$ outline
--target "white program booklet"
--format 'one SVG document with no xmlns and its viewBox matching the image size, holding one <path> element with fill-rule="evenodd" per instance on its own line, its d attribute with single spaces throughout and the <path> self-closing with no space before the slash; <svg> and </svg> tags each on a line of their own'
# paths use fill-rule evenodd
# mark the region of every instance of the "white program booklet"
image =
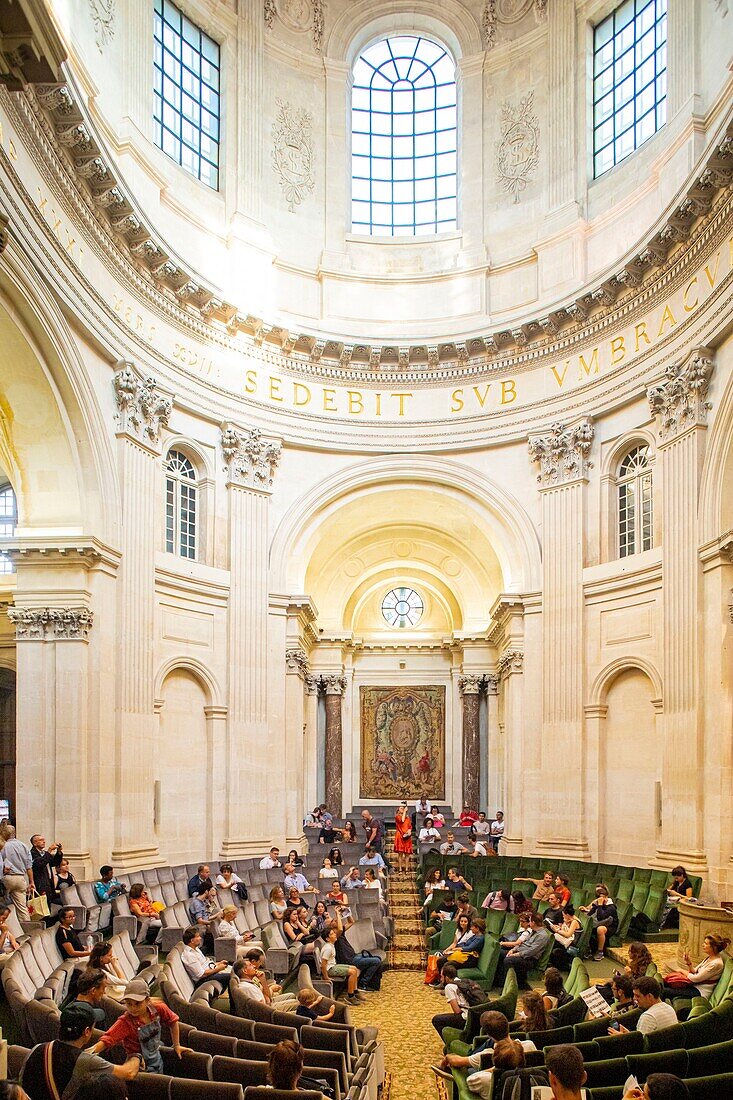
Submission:
<svg viewBox="0 0 733 1100">
<path fill-rule="evenodd" d="M 610 1015 L 610 1007 L 608 1003 L 599 991 L 596 986 L 592 986 L 581 992 L 580 995 L 587 1005 L 592 1017 L 597 1018 Z"/>
</svg>

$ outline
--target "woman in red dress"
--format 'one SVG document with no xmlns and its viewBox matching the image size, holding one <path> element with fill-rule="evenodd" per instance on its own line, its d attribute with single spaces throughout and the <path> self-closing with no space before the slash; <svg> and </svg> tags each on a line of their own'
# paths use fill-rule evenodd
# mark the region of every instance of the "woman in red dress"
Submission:
<svg viewBox="0 0 733 1100">
<path fill-rule="evenodd" d="M 401 802 L 395 816 L 396 830 L 395 828 L 394 851 L 398 871 L 408 871 L 410 867 L 410 857 L 413 853 L 412 834 L 412 822 L 406 802 Z"/>
</svg>

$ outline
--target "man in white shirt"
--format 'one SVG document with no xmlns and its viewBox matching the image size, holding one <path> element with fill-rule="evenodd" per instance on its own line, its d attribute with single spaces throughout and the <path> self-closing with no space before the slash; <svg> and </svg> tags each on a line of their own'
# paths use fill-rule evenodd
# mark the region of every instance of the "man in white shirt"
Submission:
<svg viewBox="0 0 733 1100">
<path fill-rule="evenodd" d="M 299 894 L 306 892 L 312 892 L 317 893 L 317 889 L 310 884 L 303 874 L 297 871 L 293 864 L 289 863 L 284 866 L 285 876 L 283 885 L 286 893 L 293 887 L 297 888 Z"/>
<path fill-rule="evenodd" d="M 280 868 L 282 865 L 279 859 L 279 850 L 277 847 L 273 846 L 270 850 L 269 854 L 262 859 L 259 864 L 260 869 L 266 869 Z"/>
<path fill-rule="evenodd" d="M 239 991 L 248 998 L 263 1004 L 267 1003 L 263 989 L 256 980 L 257 970 L 256 962 L 250 958 L 244 957 L 235 964 L 233 972 L 239 983 Z"/>
<path fill-rule="evenodd" d="M 662 1001 L 660 997 L 660 988 L 658 982 L 653 977 L 641 976 L 633 982 L 634 999 L 638 1007 L 643 1010 L 636 1024 L 636 1030 L 645 1035 L 650 1033 L 673 1025 L 678 1022 L 675 1010 L 672 1005 Z M 628 1033 L 629 1029 L 618 1023 L 617 1027 L 609 1028 L 609 1035 Z"/>
<path fill-rule="evenodd" d="M 446 964 L 442 970 L 441 979 L 443 986 L 443 994 L 451 1011 L 437 1014 L 432 1019 L 431 1024 L 442 1038 L 442 1030 L 447 1027 L 463 1027 L 469 1007 L 468 1002 L 461 992 L 457 984 L 457 968 L 451 964 Z"/>
<path fill-rule="evenodd" d="M 491 827 L 491 823 L 487 820 L 485 811 L 480 811 L 478 820 L 473 825 L 471 828 L 471 835 L 478 837 L 486 837 L 490 835 Z"/>
<path fill-rule="evenodd" d="M 498 851 L 499 843 L 504 835 L 505 825 L 503 811 L 497 810 L 495 819 L 490 824 L 490 841 L 495 850 Z"/>
<path fill-rule="evenodd" d="M 225 989 L 228 987 L 231 975 L 227 965 L 224 961 L 216 962 L 210 961 L 201 949 L 202 938 L 198 928 L 193 926 L 186 929 L 183 934 L 184 947 L 181 953 L 181 960 L 187 973 L 196 987 L 211 979 L 215 979 L 222 984 Z"/>
<path fill-rule="evenodd" d="M 8 826 L 6 830 L 9 836 L 2 851 L 3 869 L 3 879 L 6 891 L 15 906 L 19 921 L 29 921 L 29 912 L 27 906 L 27 897 L 34 884 L 31 855 L 26 845 L 16 839 L 14 827 Z"/>
</svg>

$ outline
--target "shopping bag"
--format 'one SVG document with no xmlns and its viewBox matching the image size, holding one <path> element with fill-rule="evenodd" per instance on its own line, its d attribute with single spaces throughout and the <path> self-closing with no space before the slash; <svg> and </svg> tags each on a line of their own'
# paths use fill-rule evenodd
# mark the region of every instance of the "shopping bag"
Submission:
<svg viewBox="0 0 733 1100">
<path fill-rule="evenodd" d="M 438 964 L 438 954 L 430 954 L 428 957 L 425 979 L 424 978 L 425 984 L 430 984 L 437 978 L 439 973 Z"/>
<path fill-rule="evenodd" d="M 37 920 L 50 916 L 50 909 L 47 897 L 34 891 L 28 898 L 27 903 L 27 908 L 32 919 Z"/>
<path fill-rule="evenodd" d="M 166 908 L 164 903 L 160 901 L 153 901 L 151 904 L 156 913 L 161 913 Z"/>
</svg>

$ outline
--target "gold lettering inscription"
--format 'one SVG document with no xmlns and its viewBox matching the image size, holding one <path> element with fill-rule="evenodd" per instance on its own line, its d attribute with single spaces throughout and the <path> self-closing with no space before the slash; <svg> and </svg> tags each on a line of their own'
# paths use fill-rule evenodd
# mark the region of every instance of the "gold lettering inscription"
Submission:
<svg viewBox="0 0 733 1100">
<path fill-rule="evenodd" d="M 685 288 L 683 295 L 683 307 L 686 312 L 690 312 L 695 309 L 699 302 L 699 296 L 698 277 L 696 274 L 690 281 Z M 695 298 L 694 302 L 688 302 L 688 296 L 694 285 L 695 291 Z"/>
<path fill-rule="evenodd" d="M 566 360 L 561 374 L 558 372 L 558 368 L 554 365 L 551 369 L 560 388 L 563 388 L 565 377 L 567 373 L 569 365 L 569 360 Z"/>
<path fill-rule="evenodd" d="M 283 402 L 284 399 L 280 391 L 281 379 L 275 376 L 269 376 L 269 395 L 272 401 Z"/>
<path fill-rule="evenodd" d="M 591 373 L 598 374 L 600 369 L 599 358 L 599 348 L 595 347 L 592 352 L 590 360 L 590 363 L 587 363 L 585 357 L 582 353 L 579 356 L 579 367 L 585 372 L 585 376 L 589 377 Z M 579 376 L 582 381 L 582 375 Z"/>
<path fill-rule="evenodd" d="M 473 391 L 481 408 L 483 408 L 488 397 L 490 387 L 491 383 L 486 383 L 482 394 L 478 386 L 473 386 Z"/>
<path fill-rule="evenodd" d="M 611 342 L 611 365 L 613 366 L 623 361 L 626 355 L 625 340 L 623 336 L 615 337 Z"/>
<path fill-rule="evenodd" d="M 382 394 L 380 392 L 375 393 L 376 405 L 376 416 L 381 417 L 382 414 L 381 409 L 381 400 Z"/>
<path fill-rule="evenodd" d="M 709 285 L 712 290 L 714 288 L 717 276 L 721 253 L 718 251 L 715 258 L 715 264 L 713 272 L 711 273 L 709 265 L 705 265 L 705 274 L 708 280 Z"/>
<path fill-rule="evenodd" d="M 364 406 L 361 392 L 357 391 L 347 390 L 348 400 L 348 410 L 350 415 L 360 415 L 364 410 Z"/>
<path fill-rule="evenodd" d="M 456 388 L 452 394 L 452 403 L 450 411 L 454 413 L 460 412 L 464 407 L 463 388 Z"/>
<path fill-rule="evenodd" d="M 389 395 L 398 400 L 399 404 L 398 416 L 402 418 L 405 414 L 405 399 L 413 397 L 413 392 L 400 392 Z"/>
<path fill-rule="evenodd" d="M 501 381 L 501 405 L 512 403 L 515 401 L 517 396 L 515 382 L 513 379 Z"/>
<path fill-rule="evenodd" d="M 640 322 L 635 325 L 635 352 L 639 351 L 640 341 L 642 337 L 648 346 L 651 342 L 647 332 L 647 327 L 646 322 Z"/>
<path fill-rule="evenodd" d="M 674 327 L 677 323 L 676 319 L 669 304 L 666 303 L 659 326 L 658 337 L 660 337 L 664 334 L 665 326 L 668 324 L 670 328 Z"/>
<path fill-rule="evenodd" d="M 336 390 L 331 388 L 323 388 L 323 410 L 326 411 L 336 412 L 337 410 L 334 401 L 336 394 Z"/>
<path fill-rule="evenodd" d="M 245 392 L 250 395 L 256 393 L 257 389 L 257 374 L 255 369 L 248 369 L 246 373 Z"/>
<path fill-rule="evenodd" d="M 302 383 L 295 382 L 293 386 L 293 398 L 295 407 L 305 407 L 311 402 L 311 392 L 308 386 Z"/>
</svg>

